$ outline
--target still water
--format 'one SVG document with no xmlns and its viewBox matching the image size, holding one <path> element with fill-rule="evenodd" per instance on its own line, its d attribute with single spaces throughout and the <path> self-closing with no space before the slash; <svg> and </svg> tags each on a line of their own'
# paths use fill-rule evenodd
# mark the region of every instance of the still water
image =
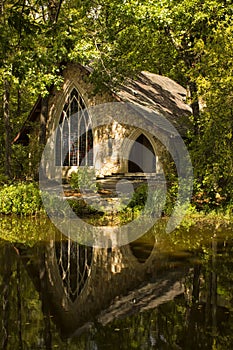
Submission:
<svg viewBox="0 0 233 350">
<path fill-rule="evenodd" d="M 0 285 L 1 349 L 68 349 L 72 350 L 123 349 L 227 349 L 233 349 L 233 227 L 214 224 L 188 225 L 168 235 L 164 229 L 165 223 L 162 219 L 153 229 L 137 241 L 119 248 L 99 249 L 82 246 L 62 236 L 47 219 L 23 219 L 0 217 Z"/>
</svg>

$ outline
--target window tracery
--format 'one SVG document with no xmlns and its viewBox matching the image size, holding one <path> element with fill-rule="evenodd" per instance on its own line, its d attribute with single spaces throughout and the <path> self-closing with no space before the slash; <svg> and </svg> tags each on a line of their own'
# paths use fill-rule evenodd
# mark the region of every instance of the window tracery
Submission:
<svg viewBox="0 0 233 350">
<path fill-rule="evenodd" d="M 91 120 L 84 102 L 78 91 L 74 88 L 70 94 L 61 114 L 56 134 L 56 166 L 93 166 L 93 138 L 91 126 Z"/>
</svg>

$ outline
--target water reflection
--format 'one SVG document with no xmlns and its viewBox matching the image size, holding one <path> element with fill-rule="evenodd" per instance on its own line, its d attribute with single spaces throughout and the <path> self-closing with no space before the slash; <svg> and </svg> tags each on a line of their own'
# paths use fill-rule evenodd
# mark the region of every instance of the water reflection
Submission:
<svg viewBox="0 0 233 350">
<path fill-rule="evenodd" d="M 12 242 L 0 242 L 1 325 L 1 349 L 110 349 L 200 349 L 230 349 L 233 342 L 232 330 L 233 326 L 231 312 L 233 305 L 232 276 L 233 258 L 232 231 L 225 232 L 222 239 L 217 238 L 220 233 L 213 234 L 213 228 L 198 233 L 196 228 L 189 228 L 190 237 L 210 237 L 208 241 L 196 250 L 188 248 L 182 250 L 176 240 L 165 234 L 161 226 L 158 233 L 158 227 L 137 241 L 119 248 L 100 249 L 83 246 L 65 238 L 52 227 L 46 229 L 50 231 L 49 240 L 31 245 Z M 173 237 L 184 234 L 178 231 Z"/>
<path fill-rule="evenodd" d="M 80 294 L 84 288 L 88 278 L 91 273 L 92 257 L 93 249 L 90 247 L 79 245 L 78 243 L 71 240 L 62 240 L 54 242 L 55 253 L 56 257 L 56 262 L 58 267 L 61 280 L 62 280 L 63 288 L 67 298 L 74 302 Z"/>
</svg>

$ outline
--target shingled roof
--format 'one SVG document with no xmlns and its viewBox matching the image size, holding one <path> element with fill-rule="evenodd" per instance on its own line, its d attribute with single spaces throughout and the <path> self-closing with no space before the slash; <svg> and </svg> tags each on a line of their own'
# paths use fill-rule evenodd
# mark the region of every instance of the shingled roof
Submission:
<svg viewBox="0 0 233 350">
<path fill-rule="evenodd" d="M 127 81 L 116 94 L 122 101 L 127 102 L 159 112 L 165 117 L 180 131 L 182 135 L 185 135 L 187 131 L 191 126 L 189 117 L 192 113 L 192 109 L 186 102 L 186 89 L 171 79 L 167 77 L 145 71 L 142 71 L 135 80 L 129 79 Z"/>
</svg>

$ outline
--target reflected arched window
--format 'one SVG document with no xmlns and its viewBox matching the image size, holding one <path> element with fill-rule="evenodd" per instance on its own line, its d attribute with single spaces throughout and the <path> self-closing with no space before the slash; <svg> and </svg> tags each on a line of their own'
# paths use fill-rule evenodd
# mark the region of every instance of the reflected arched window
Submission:
<svg viewBox="0 0 233 350">
<path fill-rule="evenodd" d="M 64 107 L 60 117 L 59 124 L 56 135 L 56 166 L 93 166 L 93 137 L 92 133 L 90 116 L 89 115 L 84 102 L 78 91 L 74 88 L 68 98 L 68 100 Z"/>
<path fill-rule="evenodd" d="M 60 275 L 65 293 L 73 303 L 81 293 L 87 281 L 90 274 L 91 268 L 93 251 L 92 247 L 80 245 L 78 243 L 71 240 L 65 240 L 63 239 L 56 241 L 56 257 Z"/>
</svg>

